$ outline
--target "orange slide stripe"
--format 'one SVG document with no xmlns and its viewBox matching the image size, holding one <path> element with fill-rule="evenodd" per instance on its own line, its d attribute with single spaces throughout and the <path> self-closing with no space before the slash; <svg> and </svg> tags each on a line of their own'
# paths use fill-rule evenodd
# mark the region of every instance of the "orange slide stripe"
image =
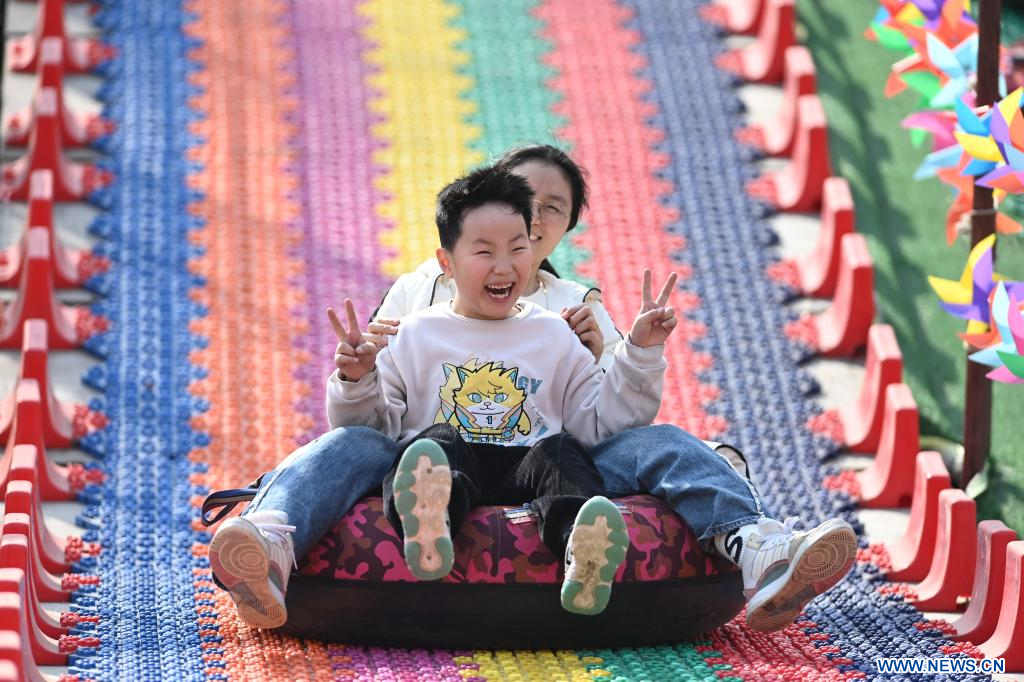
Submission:
<svg viewBox="0 0 1024 682">
<path fill-rule="evenodd" d="M 194 300 L 208 309 L 208 316 L 193 321 L 191 331 L 208 339 L 208 346 L 193 353 L 190 361 L 209 370 L 206 377 L 193 383 L 190 391 L 209 402 L 210 410 L 192 420 L 192 427 L 209 434 L 210 444 L 189 454 L 209 467 L 198 483 L 212 489 L 241 486 L 272 467 L 296 446 L 294 437 L 304 426 L 293 406 L 299 389 L 292 377 L 303 358 L 293 350 L 293 339 L 307 328 L 292 316 L 292 309 L 303 301 L 303 292 L 294 279 L 303 272 L 304 264 L 288 255 L 298 236 L 294 226 L 300 208 L 288 196 L 295 186 L 291 140 L 296 131 L 287 118 L 297 104 L 288 91 L 294 82 L 292 49 L 288 45 L 287 3 L 282 0 L 188 0 L 187 6 L 196 18 L 185 30 L 203 43 L 189 55 L 204 68 L 191 76 L 194 83 L 204 89 L 190 104 L 206 115 L 192 129 L 204 142 L 190 150 L 189 158 L 203 167 L 189 178 L 191 186 L 205 194 L 188 209 L 205 220 L 205 226 L 190 233 L 191 240 L 206 252 L 191 263 L 192 272 L 205 278 L 205 285 L 190 292 Z M 216 617 L 203 620 L 201 632 L 220 636 L 208 657 L 207 675 L 249 680 L 326 680 L 331 674 L 325 646 L 250 629 L 238 619 L 227 593 L 214 590 Z M 209 586 L 209 569 L 195 576 L 196 587 Z M 205 553 L 208 545 L 197 541 L 194 552 Z M 197 599 L 210 599 L 210 593 L 197 592 Z M 197 508 L 195 526 L 200 531 Z"/>
</svg>

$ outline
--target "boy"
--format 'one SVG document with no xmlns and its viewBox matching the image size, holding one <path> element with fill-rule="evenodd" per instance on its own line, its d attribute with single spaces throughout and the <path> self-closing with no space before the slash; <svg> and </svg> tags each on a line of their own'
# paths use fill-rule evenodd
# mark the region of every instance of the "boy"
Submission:
<svg viewBox="0 0 1024 682">
<path fill-rule="evenodd" d="M 328 412 L 333 425 L 368 425 L 410 444 L 384 485 L 385 506 L 397 532 L 405 537 L 405 557 L 412 574 L 421 579 L 439 579 L 451 570 L 453 555 L 449 524 L 457 530 L 472 506 L 529 502 L 538 515 L 541 538 L 553 551 L 568 558 L 561 603 L 569 611 L 591 614 L 605 609 L 614 575 L 625 554 L 628 538 L 619 510 L 601 495 L 602 481 L 585 449 L 624 429 L 649 424 L 658 411 L 664 367 L 662 345 L 676 324 L 673 311 L 665 306 L 676 279 L 670 276 L 657 302 L 650 300 L 650 273 L 645 273 L 646 306 L 632 327 L 630 340 L 617 355 L 606 376 L 561 317 L 526 302 L 517 303 L 533 269 L 533 256 L 529 238 L 532 194 L 524 179 L 494 167 L 481 169 L 447 186 L 438 196 L 439 262 L 457 285 L 454 299 L 406 318 L 392 342 L 376 356 L 377 346 L 362 343 L 360 329 L 349 300 L 347 330 L 332 310 L 329 314 L 339 336 L 338 380 L 328 383 Z"/>
<path fill-rule="evenodd" d="M 455 525 L 468 508 L 486 498 L 480 488 L 534 498 L 548 546 L 565 544 L 568 563 L 562 598 L 567 609 L 596 614 L 604 606 L 624 544 L 617 509 L 596 495 L 592 466 L 581 450 L 629 428 L 649 424 L 658 410 L 664 363 L 661 346 L 676 324 L 672 310 L 665 307 L 675 279 L 670 277 L 657 301 L 650 296 L 650 274 L 645 272 L 643 308 L 605 377 L 560 318 L 527 305 L 515 306 L 531 261 L 528 245 L 530 191 L 518 177 L 486 168 L 452 184 L 439 196 L 438 223 L 442 246 L 437 257 L 458 287 L 452 302 L 403 319 L 402 329 L 378 358 L 376 345 L 363 342 L 350 301 L 346 301 L 349 328 L 329 312 L 340 339 L 336 356 L 338 371 L 328 381 L 328 413 L 331 426 L 368 425 L 408 445 L 386 491 L 390 517 L 407 540 L 407 561 L 415 574 L 430 578 L 442 576 L 452 561 L 446 513 Z M 708 511 L 700 537 L 741 567 L 748 599 L 747 622 L 757 630 L 775 630 L 791 623 L 809 600 L 838 582 L 852 563 L 857 541 L 848 525 L 835 519 L 803 533 L 763 516 L 759 500 L 727 465 L 714 457 L 693 464 L 686 490 L 658 492 L 691 498 L 694 519 Z M 291 559 L 291 528 L 282 507 L 290 498 L 263 496 L 269 485 L 261 486 L 262 507 L 254 502 L 241 518 L 228 520 L 217 532 L 210 549 L 214 573 L 231 593 L 244 620 L 261 627 L 275 627 L 284 621 L 284 591 Z M 244 547 L 259 558 L 234 571 L 228 561 Z M 575 547 L 580 536 L 590 538 L 591 547 Z M 566 510 L 578 509 L 576 522 Z"/>
</svg>

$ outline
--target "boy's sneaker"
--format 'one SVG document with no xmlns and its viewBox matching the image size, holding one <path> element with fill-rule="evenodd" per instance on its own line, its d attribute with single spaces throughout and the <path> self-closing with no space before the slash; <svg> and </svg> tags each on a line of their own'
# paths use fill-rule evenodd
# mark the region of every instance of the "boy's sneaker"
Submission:
<svg viewBox="0 0 1024 682">
<path fill-rule="evenodd" d="M 846 574 L 853 564 L 857 547 L 857 537 L 849 524 L 839 519 L 831 519 L 808 531 L 793 531 L 794 519 L 790 519 L 784 524 L 772 519 L 762 519 L 749 533 L 740 528 L 726 535 L 723 542 L 732 559 L 742 568 L 744 595 L 748 598 L 746 620 L 751 629 L 764 632 L 780 630 L 794 621 L 809 601 L 837 584 Z"/>
<path fill-rule="evenodd" d="M 241 619 L 251 626 L 265 629 L 281 627 L 287 620 L 285 594 L 291 570 L 295 563 L 291 534 L 296 528 L 287 524 L 288 519 L 285 511 L 256 511 L 245 516 L 229 519 L 218 528 L 211 542 L 209 556 L 212 571 L 217 580 L 233 599 Z"/>
<path fill-rule="evenodd" d="M 629 537 L 621 512 L 610 500 L 600 495 L 588 500 L 578 512 L 567 544 L 565 562 L 565 574 L 561 589 L 561 604 L 566 611 L 586 615 L 600 614 L 608 604 L 615 575 L 620 565 L 624 561 L 629 543 Z"/>
<path fill-rule="evenodd" d="M 454 554 L 447 509 L 451 492 L 452 478 L 448 460 L 442 448 L 432 439 L 420 439 L 411 444 L 405 451 L 399 461 L 393 483 L 394 502 L 400 518 L 404 535 L 404 557 L 410 571 L 418 580 L 438 580 L 448 575 L 453 566 Z"/>
</svg>

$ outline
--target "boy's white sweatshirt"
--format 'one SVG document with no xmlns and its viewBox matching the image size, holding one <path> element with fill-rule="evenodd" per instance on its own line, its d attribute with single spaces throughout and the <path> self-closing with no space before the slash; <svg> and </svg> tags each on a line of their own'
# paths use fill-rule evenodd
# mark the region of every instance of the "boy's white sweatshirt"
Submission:
<svg viewBox="0 0 1024 682">
<path fill-rule="evenodd" d="M 565 322 L 557 315 L 522 300 L 517 313 L 504 320 L 471 319 L 455 313 L 447 302 L 403 317 L 397 334 L 377 356 L 375 369 L 356 382 L 341 380 L 336 370 L 327 381 L 327 409 L 330 426 L 368 425 L 397 440 L 413 436 L 435 423 L 451 423 L 467 441 L 526 446 L 565 430 L 589 447 L 625 429 L 651 424 L 659 408 L 665 367 L 662 345 L 643 349 L 626 342 L 619 345 L 608 371 L 604 373 Z"/>
<path fill-rule="evenodd" d="M 562 310 L 583 303 L 591 308 L 603 336 L 604 347 L 598 363 L 606 371 L 611 365 L 615 350 L 623 338 L 602 303 L 600 289 L 588 288 L 574 281 L 557 277 L 541 269 L 537 274 L 541 285 L 534 293 L 521 297 L 520 301 L 527 301 L 557 314 Z M 455 283 L 444 275 L 437 259 L 431 258 L 420 265 L 415 271 L 401 275 L 387 292 L 374 317 L 384 319 L 403 319 L 410 314 L 434 305 L 452 300 L 455 294 Z"/>
</svg>

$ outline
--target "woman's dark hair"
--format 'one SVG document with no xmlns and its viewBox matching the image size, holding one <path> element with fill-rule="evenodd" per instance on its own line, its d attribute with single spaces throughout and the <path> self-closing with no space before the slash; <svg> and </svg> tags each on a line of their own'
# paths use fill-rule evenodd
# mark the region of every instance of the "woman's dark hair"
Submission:
<svg viewBox="0 0 1024 682">
<path fill-rule="evenodd" d="M 527 182 L 521 177 L 497 165 L 477 169 L 447 185 L 438 195 L 435 218 L 441 246 L 451 252 L 462 233 L 462 221 L 467 211 L 490 203 L 506 204 L 524 219 L 528 235 L 531 227 L 533 193 Z"/>
<path fill-rule="evenodd" d="M 552 264 L 551 264 L 546 257 L 539 266 L 539 270 L 543 270 L 548 272 L 557 278 L 561 278 L 559 274 Z"/>
<path fill-rule="evenodd" d="M 535 160 L 545 162 L 560 168 L 566 178 L 570 187 L 572 203 L 568 230 L 572 230 L 576 226 L 581 212 L 588 204 L 588 189 L 585 177 L 585 171 L 577 164 L 562 150 L 550 145 L 532 145 L 511 150 L 507 152 L 499 159 L 495 165 L 511 170 L 526 162 Z"/>
</svg>

